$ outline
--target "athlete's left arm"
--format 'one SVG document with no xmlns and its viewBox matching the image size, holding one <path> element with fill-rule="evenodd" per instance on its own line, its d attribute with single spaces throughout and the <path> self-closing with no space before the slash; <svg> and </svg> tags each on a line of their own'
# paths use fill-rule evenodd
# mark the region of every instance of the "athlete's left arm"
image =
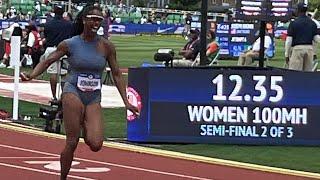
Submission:
<svg viewBox="0 0 320 180">
<path fill-rule="evenodd" d="M 118 90 L 120 94 L 127 109 L 128 109 L 134 113 L 134 114 L 139 115 L 139 111 L 138 108 L 129 103 L 128 99 L 127 98 L 126 87 L 125 82 L 122 76 L 116 57 L 116 52 L 115 47 L 110 41 L 104 40 L 105 50 L 106 48 L 106 54 L 107 60 L 111 69 L 112 73 L 113 79 Z"/>
</svg>

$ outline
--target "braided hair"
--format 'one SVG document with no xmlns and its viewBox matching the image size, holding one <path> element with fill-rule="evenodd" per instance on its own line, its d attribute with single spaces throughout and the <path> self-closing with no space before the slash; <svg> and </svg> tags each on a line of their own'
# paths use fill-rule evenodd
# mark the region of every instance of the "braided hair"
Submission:
<svg viewBox="0 0 320 180">
<path fill-rule="evenodd" d="M 88 6 L 87 6 L 82 10 L 79 12 L 74 21 L 74 35 L 79 35 L 83 32 L 84 28 L 83 19 L 85 16 L 89 14 L 89 12 L 94 11 L 92 10 L 97 10 L 102 12 L 102 9 L 99 7 L 90 5 Z"/>
</svg>

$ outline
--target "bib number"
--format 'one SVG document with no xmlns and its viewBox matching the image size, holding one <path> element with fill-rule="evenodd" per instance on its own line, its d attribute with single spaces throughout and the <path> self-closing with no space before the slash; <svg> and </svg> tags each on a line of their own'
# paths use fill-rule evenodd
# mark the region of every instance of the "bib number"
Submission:
<svg viewBox="0 0 320 180">
<path fill-rule="evenodd" d="M 96 78 L 92 75 L 82 74 L 78 76 L 77 86 L 81 91 L 88 92 L 97 90 L 101 89 L 101 80 L 100 78 Z"/>
</svg>

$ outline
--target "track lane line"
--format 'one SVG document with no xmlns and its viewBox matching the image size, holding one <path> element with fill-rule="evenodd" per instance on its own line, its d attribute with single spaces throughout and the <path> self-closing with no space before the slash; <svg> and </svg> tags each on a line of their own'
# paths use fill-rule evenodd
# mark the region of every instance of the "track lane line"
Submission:
<svg viewBox="0 0 320 180">
<path fill-rule="evenodd" d="M 0 161 L 0 166 L 2 166 L 18 169 L 26 170 L 36 172 L 48 174 L 60 176 L 60 173 L 53 172 L 49 171 L 41 170 L 27 167 L 14 165 L 10 164 L 2 163 Z M 85 180 L 95 180 L 97 179 L 88 178 L 79 176 L 69 175 L 67 176 L 70 178 Z"/>
<path fill-rule="evenodd" d="M 55 157 L 49 156 L 51 157 L 0 157 L 0 159 L 56 159 L 59 157 Z"/>
<path fill-rule="evenodd" d="M 186 175 L 169 172 L 160 171 L 156 170 L 149 169 L 137 167 L 124 165 L 113 163 L 104 162 L 100 161 L 92 160 L 81 158 L 74 158 L 74 160 L 76 160 L 93 163 L 107 165 L 122 168 L 126 169 L 142 171 L 152 173 L 164 175 L 179 177 L 191 179 L 200 180 L 213 180 L 213 179 Z M 27 152 L 36 153 L 44 155 L 53 156 L 58 156 L 59 158 L 59 155 L 52 153 L 45 152 L 36 150 L 29 149 L 13 146 L 8 145 L 0 144 L 0 147 L 8 148 L 10 149 L 19 150 Z"/>
<path fill-rule="evenodd" d="M 127 151 L 143 153 L 153 155 L 171 158 L 189 160 L 189 161 L 200 162 L 218 165 L 238 168 L 243 169 L 273 173 L 301 177 L 320 179 L 320 174 L 318 173 L 303 171 L 274 167 L 267 166 L 254 164 L 221 159 L 189 154 L 171 151 L 139 146 L 135 145 L 121 143 L 115 142 L 108 142 L 104 141 L 103 146 L 105 147 Z M 28 129 L 28 126 L 18 127 L 13 124 L 7 123 L 6 124 L 0 123 L 0 128 L 17 132 L 29 134 L 42 137 L 46 137 L 56 139 L 65 139 L 65 135 L 48 133 L 43 131 Z M 84 139 L 80 139 L 79 143 L 80 142 L 84 143 Z"/>
</svg>

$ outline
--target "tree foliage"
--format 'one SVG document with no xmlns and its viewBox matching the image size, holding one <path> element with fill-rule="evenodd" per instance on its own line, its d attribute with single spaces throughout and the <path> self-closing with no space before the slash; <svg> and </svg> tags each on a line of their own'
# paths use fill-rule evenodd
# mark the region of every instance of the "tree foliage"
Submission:
<svg viewBox="0 0 320 180">
<path fill-rule="evenodd" d="M 146 6 L 146 3 L 148 3 L 144 0 L 134 0 L 133 3 L 134 6 L 138 7 L 142 7 Z"/>
<path fill-rule="evenodd" d="M 309 2 L 309 11 L 313 11 L 312 12 L 316 10 L 316 9 L 318 10 L 316 14 L 315 13 L 315 18 L 318 19 L 319 19 L 320 15 L 320 1 L 318 0 L 309 0 L 308 4 Z"/>
<path fill-rule="evenodd" d="M 320 1 L 318 0 L 309 0 L 310 10 L 315 10 L 317 7 L 319 10 L 320 6 Z"/>
<path fill-rule="evenodd" d="M 201 0 L 171 0 L 169 6 L 170 9 L 187 10 L 199 10 L 199 2 L 200 4 Z"/>
</svg>

